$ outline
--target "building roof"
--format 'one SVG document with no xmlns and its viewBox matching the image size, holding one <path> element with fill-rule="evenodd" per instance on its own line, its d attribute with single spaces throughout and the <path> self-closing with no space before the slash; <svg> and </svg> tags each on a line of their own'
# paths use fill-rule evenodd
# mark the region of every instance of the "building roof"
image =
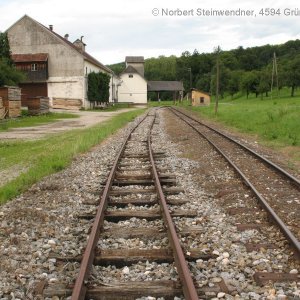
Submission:
<svg viewBox="0 0 300 300">
<path fill-rule="evenodd" d="M 58 38 L 63 42 L 74 49 L 75 50 L 80 54 L 82 55 L 84 59 L 99 67 L 103 69 L 109 73 L 113 73 L 113 71 L 104 65 L 96 59 L 86 52 L 75 46 L 75 45 L 65 38 L 61 36 L 57 33 L 35 20 L 27 15 L 25 15 L 21 18 L 10 27 L 7 31 L 13 26 L 17 23 L 22 19 L 25 18 L 29 18 L 29 19 L 45 29 L 51 34 L 52 34 Z"/>
<path fill-rule="evenodd" d="M 125 58 L 125 62 L 128 63 L 144 63 L 144 57 L 142 56 L 126 56 Z"/>
<path fill-rule="evenodd" d="M 184 90 L 183 83 L 180 81 L 148 81 L 148 91 L 182 91 Z"/>
<path fill-rule="evenodd" d="M 210 96 L 210 94 L 206 92 L 204 92 L 200 90 L 195 88 L 191 88 L 191 91 L 194 91 L 199 92 L 206 95 Z"/>
<path fill-rule="evenodd" d="M 48 54 L 46 53 L 37 53 L 35 54 L 12 54 L 12 59 L 15 63 L 28 62 L 44 62 L 48 60 Z"/>
<path fill-rule="evenodd" d="M 141 75 L 135 68 L 129 65 L 129 66 L 126 67 L 120 74 L 120 75 L 123 74 L 132 73 L 136 73 Z"/>
</svg>

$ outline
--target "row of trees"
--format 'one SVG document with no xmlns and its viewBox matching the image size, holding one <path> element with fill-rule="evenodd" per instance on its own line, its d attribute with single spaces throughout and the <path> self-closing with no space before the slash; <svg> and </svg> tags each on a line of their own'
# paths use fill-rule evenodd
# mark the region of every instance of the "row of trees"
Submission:
<svg viewBox="0 0 300 300">
<path fill-rule="evenodd" d="M 220 95 L 228 94 L 233 95 L 238 92 L 244 92 L 247 96 L 251 93 L 258 95 L 267 95 L 271 89 L 273 60 L 274 52 L 277 56 L 278 74 L 278 88 L 285 86 L 291 88 L 291 96 L 294 96 L 296 88 L 300 86 L 300 39 L 294 41 L 290 41 L 282 45 L 268 45 L 244 49 L 243 47 L 228 51 L 221 51 L 219 55 L 220 67 L 220 78 L 219 87 Z M 190 89 L 190 77 L 187 70 L 191 67 L 192 77 L 192 86 L 213 94 L 215 90 L 216 66 L 216 53 L 204 54 L 200 54 L 195 50 L 193 54 L 185 51 L 177 60 L 177 71 L 176 75 L 177 79 L 182 78 L 186 89 Z"/>
<path fill-rule="evenodd" d="M 273 59 L 274 52 L 277 55 L 278 77 L 279 88 L 286 86 L 291 88 L 291 95 L 294 96 L 296 87 L 300 87 L 300 40 L 293 40 L 281 45 L 267 45 L 259 47 L 245 48 L 241 47 L 228 51 L 221 51 L 219 55 L 220 71 L 219 91 L 221 96 L 228 94 L 233 95 L 239 92 L 244 92 L 247 96 L 251 93 L 258 95 L 267 95 L 271 88 Z M 200 53 L 196 50 L 192 53 L 185 51 L 180 57 L 172 56 L 168 57 L 162 56 L 145 60 L 145 77 L 149 80 L 182 80 L 186 91 L 190 89 L 191 86 L 210 93 L 214 94 L 216 81 L 216 53 Z M 109 66 L 118 74 L 124 69 L 124 64 L 121 63 Z"/>
</svg>

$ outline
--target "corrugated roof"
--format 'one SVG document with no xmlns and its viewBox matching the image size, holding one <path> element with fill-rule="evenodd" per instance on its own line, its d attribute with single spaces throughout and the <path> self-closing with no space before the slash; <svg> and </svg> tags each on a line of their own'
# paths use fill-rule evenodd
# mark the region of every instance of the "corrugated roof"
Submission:
<svg viewBox="0 0 300 300">
<path fill-rule="evenodd" d="M 24 62 L 44 62 L 48 60 L 48 54 L 46 53 L 37 53 L 35 54 L 12 54 L 12 59 L 15 63 Z"/>
<path fill-rule="evenodd" d="M 183 83 L 180 81 L 148 81 L 148 91 L 182 91 L 184 90 Z"/>
<path fill-rule="evenodd" d="M 125 58 L 125 62 L 128 63 L 144 63 L 144 57 L 142 56 L 126 56 Z"/>
</svg>

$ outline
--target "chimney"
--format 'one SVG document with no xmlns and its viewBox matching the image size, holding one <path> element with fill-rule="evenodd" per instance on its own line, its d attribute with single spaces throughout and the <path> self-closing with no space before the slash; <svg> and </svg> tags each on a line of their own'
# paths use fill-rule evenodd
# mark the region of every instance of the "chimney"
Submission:
<svg viewBox="0 0 300 300">
<path fill-rule="evenodd" d="M 52 32 L 53 30 L 53 25 L 49 25 L 49 28 Z"/>
<path fill-rule="evenodd" d="M 84 52 L 85 50 L 85 48 L 86 44 L 82 41 L 83 37 L 82 35 L 81 38 L 76 40 L 76 41 L 72 43 L 81 51 Z"/>
<path fill-rule="evenodd" d="M 65 34 L 64 38 L 67 40 L 68 40 L 69 36 L 69 34 Z"/>
</svg>

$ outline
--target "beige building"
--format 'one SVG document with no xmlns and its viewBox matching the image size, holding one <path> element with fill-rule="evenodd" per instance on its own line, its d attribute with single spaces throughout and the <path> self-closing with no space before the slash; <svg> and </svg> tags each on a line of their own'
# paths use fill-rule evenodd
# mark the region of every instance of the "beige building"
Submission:
<svg viewBox="0 0 300 300">
<path fill-rule="evenodd" d="M 199 106 L 210 105 L 210 96 L 209 94 L 196 89 L 191 89 L 191 92 L 192 106 Z"/>
<path fill-rule="evenodd" d="M 120 79 L 120 83 L 118 89 L 118 102 L 130 102 L 138 104 L 147 104 L 147 82 L 144 76 L 144 57 L 140 56 L 127 56 L 125 59 L 126 67 L 124 71 L 119 75 Z"/>
<path fill-rule="evenodd" d="M 113 77 L 113 72 L 85 51 L 86 44 L 83 41 L 83 36 L 72 43 L 68 39 L 70 35 L 67 34 L 63 37 L 56 33 L 52 25 L 46 27 L 30 17 L 25 15 L 7 30 L 11 51 L 17 67 L 21 69 L 27 73 L 27 81 L 21 84 L 23 97 L 43 96 L 50 98 L 50 105 L 54 107 L 82 107 L 89 108 L 90 104 L 87 98 L 87 76 L 91 71 L 108 73 L 111 77 L 110 90 L 110 102 L 116 98 L 115 92 L 118 79 Z"/>
</svg>

